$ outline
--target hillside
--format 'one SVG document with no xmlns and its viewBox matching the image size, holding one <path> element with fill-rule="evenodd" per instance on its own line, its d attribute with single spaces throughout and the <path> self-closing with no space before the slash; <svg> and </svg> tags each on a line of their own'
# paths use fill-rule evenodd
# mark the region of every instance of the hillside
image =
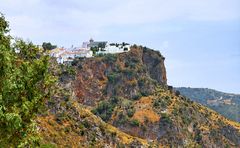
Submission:
<svg viewBox="0 0 240 148">
<path fill-rule="evenodd" d="M 100 55 L 90 58 L 80 58 L 65 64 L 58 64 L 55 57 L 50 58 L 45 51 L 36 46 L 31 42 L 26 42 L 21 39 L 17 39 L 13 40 L 9 33 L 8 23 L 2 15 L 0 14 L 0 89 L 0 147 L 40 147 L 44 148 L 61 147 L 163 147 L 240 147 L 240 124 L 227 119 L 210 109 L 192 101 L 174 91 L 171 87 L 167 86 L 167 80 L 166 71 L 164 63 L 165 58 L 158 52 L 148 48 L 134 45 L 129 52 L 114 54 Z"/>
<path fill-rule="evenodd" d="M 178 87 L 180 88 L 175 88 L 175 89 L 180 91 L 182 95 L 183 95 L 191 99 L 192 100 L 202 104 L 216 111 L 226 117 L 230 119 L 235 121 L 240 122 L 240 95 L 227 93 L 222 92 L 211 89 L 203 88 L 194 88 Z"/>
<path fill-rule="evenodd" d="M 53 66 L 52 69 L 59 77 L 59 82 L 53 97 L 46 104 L 48 109 L 38 117 L 39 129 L 42 138 L 42 142 L 45 146 L 66 147 L 149 147 L 175 147 L 179 146 L 186 147 L 240 147 L 240 124 L 228 120 L 212 110 L 190 100 L 185 97 L 180 95 L 173 90 L 168 90 L 166 72 L 164 64 L 164 58 L 159 52 L 143 47 L 133 46 L 130 52 L 112 55 L 107 55 L 84 59 L 77 59 L 69 66 L 57 66 L 52 62 Z"/>
</svg>

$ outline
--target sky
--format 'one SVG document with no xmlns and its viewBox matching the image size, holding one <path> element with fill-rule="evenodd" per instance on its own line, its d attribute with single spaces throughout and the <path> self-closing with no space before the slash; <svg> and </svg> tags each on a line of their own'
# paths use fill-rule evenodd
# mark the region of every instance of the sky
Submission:
<svg viewBox="0 0 240 148">
<path fill-rule="evenodd" d="M 240 94 L 240 0 L 139 0 L 122 0 L 120 1 L 112 0 L 38 0 L 0 0 L 0 12 L 2 12 L 10 23 L 11 35 L 31 41 L 36 44 L 42 44 L 42 42 L 50 42 L 59 46 L 70 47 L 71 45 L 80 46 L 82 42 L 92 38 L 96 40 L 115 42 L 124 42 L 134 43 L 158 50 L 166 57 L 165 63 L 167 71 L 168 84 L 173 86 L 198 87 L 211 88 L 226 92 L 236 93 Z"/>
</svg>

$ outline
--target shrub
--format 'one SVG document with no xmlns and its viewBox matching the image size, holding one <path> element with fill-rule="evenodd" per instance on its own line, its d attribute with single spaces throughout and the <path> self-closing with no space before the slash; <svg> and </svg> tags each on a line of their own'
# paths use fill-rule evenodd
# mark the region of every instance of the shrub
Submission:
<svg viewBox="0 0 240 148">
<path fill-rule="evenodd" d="M 153 104 L 153 108 L 154 107 L 158 108 L 156 107 L 166 108 L 167 106 L 167 102 L 164 101 L 166 100 L 160 99 L 161 100 L 158 99 L 156 100 L 154 100 Z"/>
<path fill-rule="evenodd" d="M 138 58 L 134 57 L 130 57 L 126 60 L 125 65 L 125 67 L 131 67 L 129 68 L 134 69 L 139 62 L 140 62 Z"/>
<path fill-rule="evenodd" d="M 154 100 L 153 105 L 153 107 L 159 107 L 160 105 L 159 100 Z"/>
<path fill-rule="evenodd" d="M 131 47 L 135 48 L 139 47 L 135 44 Z"/>
<path fill-rule="evenodd" d="M 198 142 L 196 143 L 201 143 L 202 140 L 202 136 L 200 132 L 201 131 L 197 131 L 194 139 Z"/>
<path fill-rule="evenodd" d="M 134 119 L 129 123 L 133 126 L 140 126 L 140 122 L 136 119 Z"/>
<path fill-rule="evenodd" d="M 172 113 L 176 116 L 178 115 L 178 111 L 175 107 Z"/>
<path fill-rule="evenodd" d="M 115 107 L 119 100 L 117 99 L 119 98 L 113 98 L 108 102 L 109 101 L 104 101 L 100 102 L 96 108 L 91 111 L 96 115 L 100 116 L 104 121 L 107 121 L 111 118 L 112 114 L 113 111 Z"/>
<path fill-rule="evenodd" d="M 173 86 L 168 86 L 168 90 L 172 91 L 173 90 Z"/>
<path fill-rule="evenodd" d="M 133 97 L 132 99 L 135 100 L 139 100 L 142 96 L 140 93 L 134 96 Z"/>
<path fill-rule="evenodd" d="M 91 49 L 89 50 L 93 51 L 93 55 L 95 55 L 97 51 L 98 53 L 99 49 L 96 47 L 91 47 Z"/>
<path fill-rule="evenodd" d="M 79 71 L 80 70 L 83 68 L 82 65 L 79 64 L 78 67 Z"/>
<path fill-rule="evenodd" d="M 113 105 L 106 101 L 101 101 L 103 102 L 100 102 L 96 109 L 92 110 L 93 113 L 101 117 L 104 121 L 108 121 L 110 118 L 112 114 L 114 107 Z"/>
<path fill-rule="evenodd" d="M 114 97 L 110 99 L 110 102 L 113 104 L 117 104 L 119 101 L 120 100 L 116 97 Z"/>
<path fill-rule="evenodd" d="M 146 90 L 141 90 L 141 95 L 146 97 L 147 96 L 151 95 L 149 94 L 151 93 Z"/>
<path fill-rule="evenodd" d="M 138 58 L 136 57 L 131 57 L 131 63 L 136 63 L 136 64 L 140 62 Z"/>
<path fill-rule="evenodd" d="M 118 73 L 114 73 L 114 72 L 110 74 L 107 76 L 109 82 L 111 83 L 115 83 L 117 79 L 119 76 L 119 74 Z"/>
<path fill-rule="evenodd" d="M 184 114 L 183 113 L 182 120 L 185 125 L 189 125 L 191 123 L 191 119 L 188 115 Z"/>
<path fill-rule="evenodd" d="M 122 113 L 124 112 L 120 112 L 118 116 L 117 124 L 121 125 L 125 124 L 128 120 L 127 116 Z"/>
<path fill-rule="evenodd" d="M 82 123 L 85 128 L 90 128 L 91 126 L 92 125 L 88 122 L 90 121 L 84 120 Z"/>
<path fill-rule="evenodd" d="M 79 61 L 75 58 L 71 63 L 72 66 L 77 66 L 78 62 Z"/>
<path fill-rule="evenodd" d="M 143 87 L 145 86 L 146 80 L 147 79 L 143 79 L 143 78 L 138 81 L 138 86 L 142 88 Z"/>
<path fill-rule="evenodd" d="M 161 122 L 168 124 L 171 124 L 172 122 L 172 121 L 169 116 L 165 113 L 161 113 L 161 120 L 160 118 Z"/>
<path fill-rule="evenodd" d="M 130 62 L 129 65 L 129 67 L 133 69 L 134 68 L 136 67 L 136 63 Z"/>
<path fill-rule="evenodd" d="M 67 66 L 65 70 L 64 72 L 63 70 L 63 74 L 71 75 L 75 75 L 76 74 L 76 70 L 72 67 L 71 66 Z"/>
<path fill-rule="evenodd" d="M 177 90 L 175 93 L 176 96 L 179 96 L 180 95 L 180 91 Z"/>
<path fill-rule="evenodd" d="M 97 57 L 104 57 L 105 54 L 101 53 L 100 53 L 95 56 Z"/>
<path fill-rule="evenodd" d="M 148 48 L 145 46 L 143 48 L 143 52 L 146 52 Z"/>
<path fill-rule="evenodd" d="M 135 76 L 135 74 L 133 70 L 132 70 L 127 69 L 123 70 L 124 75 L 128 78 L 131 79 Z"/>
<path fill-rule="evenodd" d="M 117 55 L 113 54 L 106 54 L 104 57 L 104 61 L 109 63 L 113 63 L 117 61 Z"/>
<path fill-rule="evenodd" d="M 129 109 L 128 108 L 127 113 L 128 117 L 132 117 L 134 114 L 136 110 L 133 108 Z"/>
</svg>

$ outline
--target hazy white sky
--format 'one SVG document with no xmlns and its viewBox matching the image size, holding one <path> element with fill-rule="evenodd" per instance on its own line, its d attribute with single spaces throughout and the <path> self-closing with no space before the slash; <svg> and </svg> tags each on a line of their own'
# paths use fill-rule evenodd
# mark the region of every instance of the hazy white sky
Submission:
<svg viewBox="0 0 240 148">
<path fill-rule="evenodd" d="M 0 0 L 0 10 L 10 22 L 11 34 L 26 39 L 31 39 L 35 44 L 40 44 L 45 41 L 49 41 L 60 46 L 69 46 L 73 45 L 78 46 L 84 41 L 92 37 L 96 40 L 123 41 L 140 44 L 156 49 L 161 51 L 166 58 L 166 65 L 168 76 L 168 84 L 176 86 L 207 87 L 229 92 L 240 93 L 240 0 L 153 0 L 123 0 L 119 1 L 109 0 L 36 0 Z"/>
</svg>

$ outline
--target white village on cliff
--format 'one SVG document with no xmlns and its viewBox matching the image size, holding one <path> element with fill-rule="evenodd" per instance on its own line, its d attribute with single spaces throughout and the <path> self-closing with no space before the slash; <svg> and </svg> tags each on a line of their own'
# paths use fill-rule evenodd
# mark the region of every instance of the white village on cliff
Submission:
<svg viewBox="0 0 240 148">
<path fill-rule="evenodd" d="M 62 64 L 66 62 L 71 62 L 75 58 L 83 57 L 88 58 L 92 57 L 96 55 L 105 54 L 114 54 L 118 53 L 127 52 L 130 50 L 130 44 L 124 42 L 119 44 L 117 43 L 109 43 L 106 41 L 95 41 L 92 39 L 91 39 L 87 42 L 83 42 L 81 47 L 77 47 L 65 48 L 64 47 L 52 49 L 49 53 L 49 55 L 56 58 L 58 63 Z"/>
</svg>

